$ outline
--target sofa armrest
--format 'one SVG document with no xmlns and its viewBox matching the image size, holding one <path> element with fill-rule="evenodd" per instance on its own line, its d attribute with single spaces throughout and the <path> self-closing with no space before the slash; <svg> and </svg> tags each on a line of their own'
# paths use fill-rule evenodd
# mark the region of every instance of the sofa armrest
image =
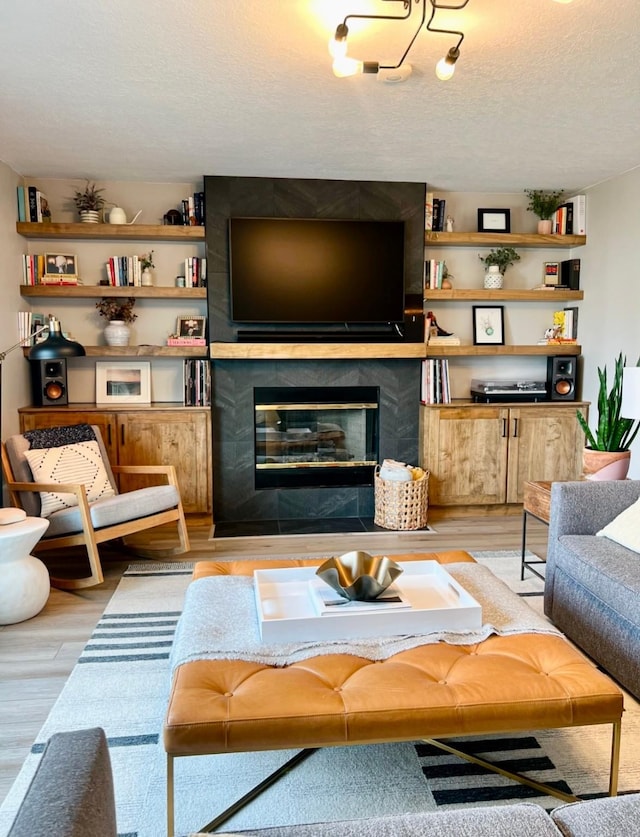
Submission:
<svg viewBox="0 0 640 837">
<path fill-rule="evenodd" d="M 566 837 L 592 837 L 592 835 L 631 835 L 637 832 L 640 809 L 640 793 L 612 797 L 607 797 L 559 806 L 551 812 L 551 817 Z"/>
<path fill-rule="evenodd" d="M 108 747 L 104 731 L 100 727 L 54 734 L 49 740 L 11 828 L 8 837 L 117 837 L 114 791 Z"/>
<path fill-rule="evenodd" d="M 547 555 L 545 573 L 545 612 L 549 615 L 551 611 L 557 552 L 561 547 L 559 540 L 563 535 L 594 535 L 619 514 L 640 498 L 640 480 L 598 481 L 592 479 L 578 482 L 553 482 L 551 488 L 550 514 Z"/>
</svg>

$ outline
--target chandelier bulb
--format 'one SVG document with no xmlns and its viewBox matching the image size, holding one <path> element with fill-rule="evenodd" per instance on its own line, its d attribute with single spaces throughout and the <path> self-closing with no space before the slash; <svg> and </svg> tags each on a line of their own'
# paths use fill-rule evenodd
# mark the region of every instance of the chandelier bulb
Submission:
<svg viewBox="0 0 640 837">
<path fill-rule="evenodd" d="M 455 66 L 460 54 L 458 47 L 451 47 L 448 52 L 437 64 L 435 70 L 437 78 L 444 81 L 449 80 L 453 75 L 455 70 Z"/>
<path fill-rule="evenodd" d="M 347 43 L 348 27 L 343 22 L 337 26 L 335 34 L 329 41 L 328 46 L 330 55 L 334 58 L 342 58 L 346 56 L 347 48 Z"/>
<path fill-rule="evenodd" d="M 345 56 L 335 58 L 332 66 L 334 75 L 340 78 L 347 77 L 362 73 L 363 69 L 363 62 L 345 55 Z"/>
</svg>

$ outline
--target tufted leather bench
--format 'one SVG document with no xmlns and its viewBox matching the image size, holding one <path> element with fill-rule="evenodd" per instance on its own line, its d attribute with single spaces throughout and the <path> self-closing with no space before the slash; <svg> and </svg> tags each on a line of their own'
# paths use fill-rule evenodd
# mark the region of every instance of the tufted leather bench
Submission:
<svg viewBox="0 0 640 837">
<path fill-rule="evenodd" d="M 168 834 L 173 836 L 173 761 L 175 757 L 279 749 L 306 748 L 412 740 L 598 724 L 614 725 L 609 793 L 616 794 L 620 728 L 624 697 L 616 685 L 562 637 L 537 633 L 503 637 L 495 636 L 470 647 L 437 643 L 402 652 L 378 663 L 347 654 L 323 655 L 281 668 L 242 661 L 215 660 L 188 662 L 175 671 L 163 732 L 168 761 Z M 311 560 L 199 562 L 194 569 L 194 579 L 210 575 L 231 574 L 252 575 L 255 569 L 319 565 L 321 559 Z M 442 563 L 469 562 L 474 559 L 464 551 L 393 556 L 395 561 L 436 560 Z"/>
</svg>

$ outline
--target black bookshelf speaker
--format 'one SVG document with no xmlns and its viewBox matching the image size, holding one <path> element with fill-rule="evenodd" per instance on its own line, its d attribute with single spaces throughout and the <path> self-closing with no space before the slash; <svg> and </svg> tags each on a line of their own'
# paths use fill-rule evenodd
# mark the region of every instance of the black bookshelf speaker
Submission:
<svg viewBox="0 0 640 837">
<path fill-rule="evenodd" d="M 551 356 L 547 358 L 547 385 L 548 399 L 552 401 L 572 401 L 576 399 L 577 377 L 577 359 L 572 356 Z"/>
<path fill-rule="evenodd" d="M 46 359 L 30 361 L 31 371 L 32 401 L 34 406 L 59 406 L 68 404 L 67 371 L 66 358 Z"/>
</svg>

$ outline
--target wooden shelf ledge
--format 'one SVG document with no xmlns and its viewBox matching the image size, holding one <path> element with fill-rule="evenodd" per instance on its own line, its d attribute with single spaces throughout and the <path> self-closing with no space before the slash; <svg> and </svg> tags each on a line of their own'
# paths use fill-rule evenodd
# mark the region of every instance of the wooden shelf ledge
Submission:
<svg viewBox="0 0 640 837">
<path fill-rule="evenodd" d="M 425 236 L 425 243 L 432 246 L 442 247 L 463 246 L 490 247 L 499 246 L 549 248 L 571 248 L 586 245 L 586 235 L 549 235 L 514 233 L 440 232 L 426 231 Z"/>
<path fill-rule="evenodd" d="M 132 287 L 119 287 L 103 285 L 20 285 L 20 294 L 24 297 L 73 298 L 131 297 L 138 299 L 206 299 L 207 293 L 207 288 L 180 288 L 172 286 Z"/>
<path fill-rule="evenodd" d="M 193 241 L 205 241 L 205 226 L 182 226 L 137 224 L 121 225 L 77 223 L 43 223 L 17 222 L 16 227 L 17 233 L 27 238 L 34 239 L 49 239 L 138 240 Z"/>
<path fill-rule="evenodd" d="M 584 299 L 584 292 L 580 290 L 556 289 L 549 290 L 533 289 L 502 289 L 465 288 L 461 289 L 426 289 L 424 293 L 425 300 L 438 301 L 494 300 L 515 301 L 532 301 L 552 304 L 564 301 L 578 301 Z"/>
<path fill-rule="evenodd" d="M 282 359 L 287 360 L 310 359 L 342 359 L 346 360 L 369 359 L 398 359 L 425 358 L 425 343 L 241 343 L 215 342 L 210 344 L 210 356 L 212 360 L 259 360 Z"/>
</svg>

